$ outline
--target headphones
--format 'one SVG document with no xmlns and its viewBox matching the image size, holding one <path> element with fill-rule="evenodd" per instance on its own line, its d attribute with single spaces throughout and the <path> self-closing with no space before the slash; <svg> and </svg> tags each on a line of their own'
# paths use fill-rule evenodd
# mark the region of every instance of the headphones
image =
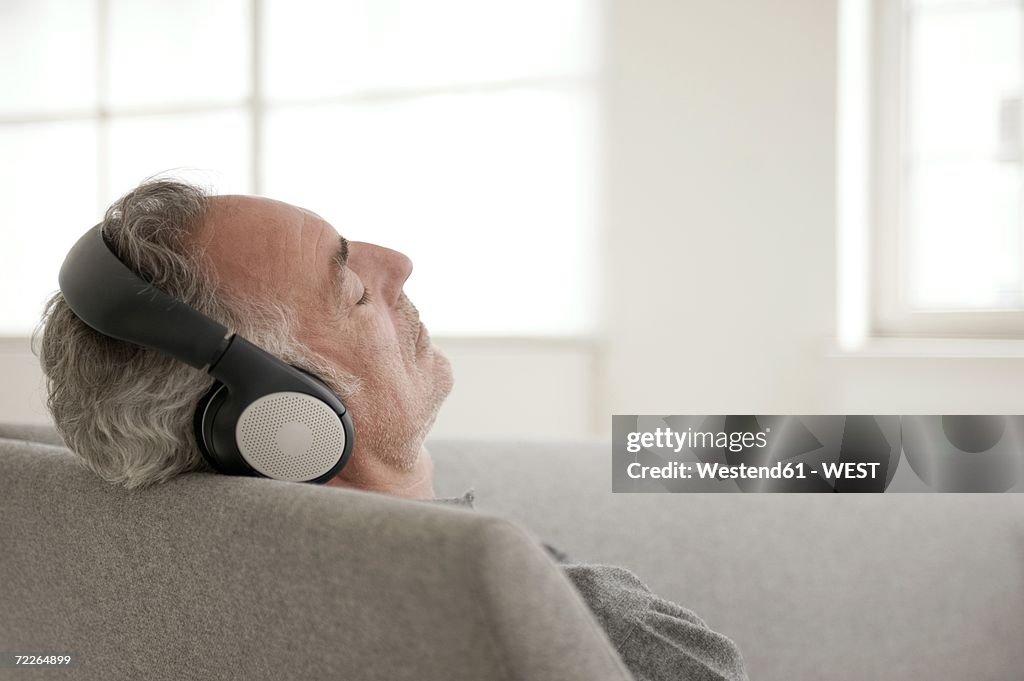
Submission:
<svg viewBox="0 0 1024 681">
<path fill-rule="evenodd" d="M 103 237 L 101 224 L 84 234 L 68 253 L 59 273 L 59 288 L 72 311 L 86 324 L 103 335 L 150 348 L 198 369 L 206 369 L 217 381 L 196 407 L 194 422 L 195 439 L 205 460 L 219 473 L 263 477 L 289 481 L 323 483 L 336 476 L 351 457 L 354 441 L 353 423 L 345 406 L 324 382 L 268 353 L 187 304 L 168 295 L 136 274 L 117 257 Z"/>
</svg>

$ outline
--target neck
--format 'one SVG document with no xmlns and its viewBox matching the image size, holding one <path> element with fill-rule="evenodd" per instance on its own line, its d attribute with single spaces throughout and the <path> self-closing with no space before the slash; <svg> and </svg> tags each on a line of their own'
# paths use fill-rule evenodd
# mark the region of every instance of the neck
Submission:
<svg viewBox="0 0 1024 681">
<path fill-rule="evenodd" d="M 339 475 L 327 483 L 331 486 L 344 487 L 412 499 L 430 499 L 434 498 L 433 483 L 433 462 L 426 447 L 422 447 L 411 468 L 398 468 L 379 457 L 367 452 L 357 450 Z"/>
</svg>

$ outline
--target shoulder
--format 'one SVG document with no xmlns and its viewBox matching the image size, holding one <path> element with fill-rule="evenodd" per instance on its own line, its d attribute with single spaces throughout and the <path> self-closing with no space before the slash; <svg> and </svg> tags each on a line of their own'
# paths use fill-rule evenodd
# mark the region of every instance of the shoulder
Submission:
<svg viewBox="0 0 1024 681">
<path fill-rule="evenodd" d="M 571 563 L 562 565 L 563 570 L 594 614 L 628 667 L 636 675 L 642 678 L 658 679 L 677 678 L 681 670 L 694 680 L 739 681 L 747 679 L 741 655 L 736 645 L 727 637 L 711 629 L 693 611 L 656 595 L 630 570 L 615 566 Z"/>
</svg>

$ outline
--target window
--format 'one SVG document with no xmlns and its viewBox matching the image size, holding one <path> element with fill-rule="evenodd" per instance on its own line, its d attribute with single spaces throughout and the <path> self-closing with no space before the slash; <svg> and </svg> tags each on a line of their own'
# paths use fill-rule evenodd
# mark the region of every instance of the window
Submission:
<svg viewBox="0 0 1024 681">
<path fill-rule="evenodd" d="M 112 200 L 147 176 L 168 170 L 226 193 L 257 193 L 305 206 L 325 217 L 346 237 L 377 242 L 407 252 L 417 265 L 407 289 L 436 335 L 585 336 L 595 324 L 598 121 L 597 0 L 179 0 L 9 0 L 0 5 L 0 225 L 2 275 L 0 334 L 25 334 L 34 327 L 67 249 Z"/>
<path fill-rule="evenodd" d="M 1024 92 L 1024 5 L 1016 0 L 877 0 L 876 47 L 874 203 L 874 294 L 876 334 L 907 335 L 998 337 L 1024 335 L 1024 241 L 1022 215 L 1022 96 Z"/>
</svg>

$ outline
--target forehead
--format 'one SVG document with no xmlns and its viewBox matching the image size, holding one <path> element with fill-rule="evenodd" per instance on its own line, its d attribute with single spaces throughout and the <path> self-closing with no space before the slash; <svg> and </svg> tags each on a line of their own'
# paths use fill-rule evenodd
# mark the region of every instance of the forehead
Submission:
<svg viewBox="0 0 1024 681">
<path fill-rule="evenodd" d="M 286 302 L 326 286 L 332 251 L 337 248 L 338 234 L 330 224 L 310 211 L 282 202 L 260 197 L 238 196 L 218 196 L 211 199 L 209 211 L 199 233 L 199 242 L 222 285 L 234 294 L 249 297 L 255 292 L 278 302 Z"/>
</svg>

